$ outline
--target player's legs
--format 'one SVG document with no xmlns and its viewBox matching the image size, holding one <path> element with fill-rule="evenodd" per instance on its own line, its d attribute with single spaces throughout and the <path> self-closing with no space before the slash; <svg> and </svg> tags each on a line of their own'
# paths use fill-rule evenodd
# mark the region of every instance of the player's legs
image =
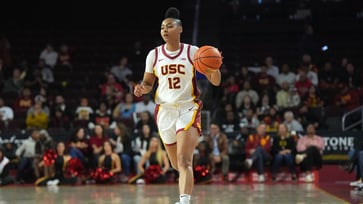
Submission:
<svg viewBox="0 0 363 204">
<path fill-rule="evenodd" d="M 165 148 L 166 151 L 172 167 L 176 170 L 178 171 L 177 156 L 177 147 L 176 143 L 170 145 L 164 144 Z"/>
<path fill-rule="evenodd" d="M 198 129 L 192 126 L 187 130 L 177 132 L 177 164 L 179 172 L 179 190 L 181 195 L 184 194 L 191 195 L 194 186 L 193 165 L 193 157 L 194 151 L 198 143 L 199 139 L 199 133 Z"/>
</svg>

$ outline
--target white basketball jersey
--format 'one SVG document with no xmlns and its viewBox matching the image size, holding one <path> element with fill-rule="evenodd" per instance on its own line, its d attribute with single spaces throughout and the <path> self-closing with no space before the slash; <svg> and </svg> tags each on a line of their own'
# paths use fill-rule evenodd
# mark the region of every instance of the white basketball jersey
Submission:
<svg viewBox="0 0 363 204">
<path fill-rule="evenodd" d="M 190 102 L 194 100 L 199 97 L 199 91 L 197 87 L 196 72 L 192 62 L 191 54 L 194 54 L 198 48 L 194 46 L 187 44 L 181 44 L 180 50 L 178 52 L 171 56 L 168 54 L 164 44 L 155 48 L 155 59 L 153 69 L 154 74 L 158 79 L 158 86 L 156 91 L 155 100 L 156 104 L 171 103 L 177 103 Z"/>
</svg>

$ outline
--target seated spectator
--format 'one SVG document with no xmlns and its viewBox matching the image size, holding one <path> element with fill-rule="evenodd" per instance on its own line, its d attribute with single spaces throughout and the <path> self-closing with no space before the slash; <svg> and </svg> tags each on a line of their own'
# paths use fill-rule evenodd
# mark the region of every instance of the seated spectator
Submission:
<svg viewBox="0 0 363 204">
<path fill-rule="evenodd" d="M 286 111 L 284 114 L 284 119 L 283 123 L 287 125 L 289 131 L 301 132 L 305 130 L 304 129 L 301 123 L 294 118 L 294 113 L 291 111 Z"/>
<path fill-rule="evenodd" d="M 4 186 L 12 183 L 16 180 L 10 175 L 10 161 L 4 154 L 4 153 L 3 149 L 0 149 L 0 186 Z"/>
<path fill-rule="evenodd" d="M 270 93 L 274 90 L 273 89 L 275 86 L 276 81 L 274 77 L 268 74 L 267 70 L 267 66 L 262 64 L 260 72 L 258 73 L 256 77 L 257 84 L 256 90 L 258 93 L 262 93 L 262 92 L 266 91 L 269 93 Z"/>
<path fill-rule="evenodd" d="M 65 67 L 72 68 L 72 54 L 70 49 L 68 45 L 64 43 L 62 44 L 61 44 L 58 56 L 57 65 Z"/>
<path fill-rule="evenodd" d="M 170 165 L 168 157 L 166 153 L 162 148 L 161 142 L 159 137 L 152 137 L 150 140 L 150 145 L 147 152 L 145 152 L 141 158 L 141 159 L 138 164 L 139 172 L 140 172 L 144 175 L 143 176 L 145 183 L 162 183 L 166 182 L 166 178 L 165 175 L 169 169 Z"/>
<path fill-rule="evenodd" d="M 110 70 L 110 73 L 114 75 L 119 83 L 123 84 L 126 80 L 126 76 L 128 75 L 132 75 L 133 73 L 128 62 L 128 57 L 126 56 L 122 56 L 118 64 L 113 66 Z"/>
<path fill-rule="evenodd" d="M 114 136 L 116 137 L 111 137 L 109 140 L 111 144 L 115 147 L 113 151 L 117 154 L 118 154 L 121 159 L 123 170 L 124 175 L 127 177 L 130 175 L 131 169 L 132 146 L 132 137 L 130 132 L 126 125 L 120 122 L 118 122 L 113 130 L 114 132 Z"/>
<path fill-rule="evenodd" d="M 35 147 L 36 143 L 39 139 L 39 133 L 38 129 L 32 129 L 29 131 L 31 135 L 28 139 L 24 140 L 22 144 L 17 148 L 16 153 L 17 157 L 19 158 L 19 162 L 17 166 L 16 182 L 23 183 L 27 180 L 29 180 L 34 177 L 33 176 L 33 161 L 35 154 Z"/>
<path fill-rule="evenodd" d="M 264 116 L 261 120 L 261 123 L 264 123 L 266 126 L 266 132 L 270 133 L 277 132 L 278 130 L 279 125 L 282 123 L 282 120 L 275 107 L 270 107 L 269 112 L 268 114 Z"/>
<path fill-rule="evenodd" d="M 65 115 L 71 120 L 73 120 L 73 117 L 74 115 L 72 111 L 72 108 L 67 105 L 64 96 L 61 94 L 56 94 L 52 102 L 51 115 L 55 115 L 54 114 L 57 109 L 60 109 L 64 114 Z"/>
<path fill-rule="evenodd" d="M 45 185 L 49 186 L 58 185 L 72 185 L 76 184 L 77 180 L 77 176 L 75 175 L 68 175 L 68 172 L 66 172 L 66 167 L 71 159 L 72 159 L 70 155 L 66 153 L 66 146 L 64 142 L 61 141 L 56 144 L 55 152 L 52 147 L 51 151 L 47 151 L 44 156 L 39 166 L 49 167 L 51 170 L 50 174 L 41 178 L 40 178 L 34 183 L 38 186 L 42 186 Z"/>
<path fill-rule="evenodd" d="M 340 108 L 345 112 L 352 110 L 360 106 L 360 99 L 357 91 L 355 88 L 351 88 L 346 84 L 341 84 L 339 87 L 341 88 L 339 92 L 335 95 L 334 101 L 336 106 Z"/>
<path fill-rule="evenodd" d="M 337 91 L 337 87 L 339 82 L 339 78 L 338 75 L 333 67 L 331 62 L 328 61 L 324 63 L 324 65 L 323 69 L 319 71 L 319 87 L 318 85 L 319 91 L 320 91 L 323 98 L 323 99 L 327 99 L 332 98 L 336 91 Z"/>
<path fill-rule="evenodd" d="M 319 84 L 318 72 L 311 70 L 309 66 L 305 65 L 303 65 L 299 68 L 298 72 L 299 74 L 295 77 L 297 77 L 296 80 L 299 81 L 301 76 L 303 76 L 299 73 L 301 72 L 306 73 L 307 80 L 308 79 L 311 83 L 312 85 L 316 86 L 320 85 Z"/>
<path fill-rule="evenodd" d="M 88 147 L 91 154 L 90 160 L 91 168 L 95 169 L 98 165 L 98 161 L 100 156 L 101 155 L 103 150 L 103 146 L 104 142 L 109 140 L 109 139 L 105 132 L 103 127 L 100 125 L 95 125 L 95 126 L 91 135 L 88 141 L 89 141 Z"/>
<path fill-rule="evenodd" d="M 136 109 L 136 107 L 135 103 L 133 99 L 133 95 L 131 93 L 127 93 L 124 97 L 124 101 L 119 103 L 113 110 L 112 116 L 113 114 L 113 119 L 117 121 L 121 121 L 126 123 L 128 125 L 132 124 L 133 126 L 133 115 Z"/>
<path fill-rule="evenodd" d="M 287 86 L 293 86 L 295 84 L 296 78 L 296 74 L 290 70 L 290 67 L 287 63 L 283 64 L 281 68 L 281 72 L 279 74 L 276 79 L 278 85 L 281 87 L 284 82 L 287 83 Z"/>
<path fill-rule="evenodd" d="M 46 98 L 42 97 L 44 96 L 38 95 L 34 97 L 34 105 L 30 107 L 27 111 L 27 115 L 34 113 L 35 105 L 39 104 L 39 105 L 44 113 L 49 117 L 50 115 L 50 110 L 46 103 Z"/>
<path fill-rule="evenodd" d="M 66 130 L 69 130 L 71 126 L 71 121 L 65 113 L 59 108 L 57 108 L 54 113 L 50 119 L 49 127 L 52 128 L 62 128 Z"/>
<path fill-rule="evenodd" d="M 249 81 L 252 88 L 253 86 L 254 88 L 255 82 L 256 73 L 252 71 L 250 71 L 248 67 L 243 65 L 242 65 L 238 73 L 236 73 L 236 75 L 239 81 L 238 82 L 238 83 L 241 88 L 244 87 L 244 83 L 245 81 Z"/>
<path fill-rule="evenodd" d="M 239 119 L 237 114 L 233 111 L 227 111 L 225 119 L 223 116 L 222 120 L 220 124 L 222 131 L 223 132 L 229 134 L 227 133 L 232 133 L 239 130 L 240 129 L 239 124 Z"/>
<path fill-rule="evenodd" d="M 22 89 L 20 96 L 16 98 L 12 106 L 14 110 L 14 112 L 26 112 L 29 108 L 33 106 L 34 102 L 34 98 L 32 97 L 32 93 L 30 89 L 25 87 L 26 88 Z M 24 118 L 26 115 L 27 114 L 24 114 Z"/>
<path fill-rule="evenodd" d="M 249 135 L 247 139 L 246 138 L 245 149 L 246 155 L 245 164 L 247 169 L 249 169 L 254 165 L 256 166 L 258 175 L 258 182 L 263 182 L 265 181 L 264 172 L 264 166 L 270 162 L 271 160 L 271 153 L 270 155 L 271 147 L 271 138 L 266 132 L 266 125 L 264 124 L 259 124 L 257 128 L 256 129 L 256 133 L 254 134 Z"/>
<path fill-rule="evenodd" d="M 144 124 L 148 124 L 151 129 L 151 132 L 158 132 L 158 129 L 156 123 L 154 119 L 153 114 L 150 114 L 149 111 L 144 111 L 140 113 L 140 119 L 135 125 L 134 129 L 134 133 L 138 133 L 141 129 Z"/>
<path fill-rule="evenodd" d="M 231 103 L 235 101 L 236 96 L 239 91 L 239 84 L 237 83 L 236 76 L 232 75 L 229 75 L 225 82 L 220 85 L 223 87 L 224 93 L 224 99 L 221 100 L 223 100 L 227 103 Z"/>
<path fill-rule="evenodd" d="M 273 105 L 273 101 L 268 94 L 269 93 L 263 93 L 261 99 L 257 105 L 256 112 L 256 114 L 260 121 L 265 115 L 267 115 L 268 114 L 271 107 L 274 107 L 275 109 L 279 108 L 274 104 Z"/>
<path fill-rule="evenodd" d="M 46 151 L 53 148 L 54 147 L 53 140 L 50 136 L 47 130 L 43 129 L 39 131 L 39 138 L 35 145 L 35 155 L 33 159 L 33 161 L 34 173 L 36 178 L 40 178 L 42 175 L 48 177 L 51 175 L 51 169 L 48 167 L 44 168 L 40 168 L 43 166 L 40 164 Z"/>
<path fill-rule="evenodd" d="M 30 111 L 26 117 L 25 124 L 26 122 L 26 128 L 29 129 L 36 128 L 43 129 L 47 129 L 48 127 L 49 121 L 49 117 L 47 113 L 43 110 L 41 103 L 34 103 L 36 104 L 32 107 L 32 111 Z"/>
<path fill-rule="evenodd" d="M 142 101 L 136 102 L 135 106 L 135 112 L 139 118 L 140 116 L 140 114 L 144 111 L 148 111 L 152 116 L 154 113 L 156 105 L 154 101 L 152 99 L 150 94 L 146 94 L 142 96 Z"/>
<path fill-rule="evenodd" d="M 243 89 L 242 89 L 237 93 L 235 101 L 235 107 L 238 108 L 240 107 L 244 99 L 245 95 L 249 95 L 251 98 L 253 103 L 256 104 L 257 104 L 259 100 L 259 96 L 257 92 L 253 89 L 251 89 L 251 82 L 249 81 L 244 81 L 243 85 Z"/>
<path fill-rule="evenodd" d="M 290 109 L 294 109 L 298 107 L 299 106 L 301 102 L 301 98 L 298 92 L 296 87 L 293 86 L 289 88 L 289 93 L 288 106 Z"/>
<path fill-rule="evenodd" d="M 267 69 L 267 73 L 272 76 L 276 80 L 279 74 L 279 67 L 278 67 L 275 65 L 274 64 L 273 58 L 271 56 L 267 56 L 265 59 L 264 63 L 266 64 Z"/>
<path fill-rule="evenodd" d="M 10 107 L 5 105 L 4 98 L 3 99 L 0 95 L 0 123 L 2 122 L 5 126 L 5 128 L 8 124 L 9 122 L 10 121 L 14 119 L 14 113 L 12 108 Z"/>
<path fill-rule="evenodd" d="M 80 160 L 84 165 L 88 163 L 87 162 L 89 155 L 89 142 L 86 135 L 85 129 L 82 127 L 78 127 L 74 129 L 72 134 L 71 134 L 69 143 L 68 145 L 69 153 L 72 158 L 76 158 Z"/>
<path fill-rule="evenodd" d="M 208 143 L 209 147 L 211 150 L 210 159 L 211 157 L 211 166 L 212 164 L 211 171 L 213 173 L 215 173 L 216 168 L 216 164 L 221 164 L 222 166 L 222 172 L 223 180 L 227 182 L 229 181 L 228 178 L 230 159 L 229 161 L 228 142 L 228 138 L 226 134 L 222 132 L 221 132 L 220 128 L 218 124 L 214 122 L 211 122 L 209 129 L 210 133 L 205 136 L 204 140 Z"/>
<path fill-rule="evenodd" d="M 137 166 L 140 160 L 143 155 L 148 149 L 151 137 L 158 136 L 156 133 L 151 131 L 150 125 L 146 124 L 143 124 L 141 130 L 142 131 L 139 131 L 136 137 L 137 138 L 134 138 L 132 142 L 133 152 L 133 161 L 135 165 L 136 173 L 136 174 L 140 174 L 140 172 Z"/>
<path fill-rule="evenodd" d="M 299 70 L 298 72 L 297 79 L 295 83 L 295 88 L 296 88 L 298 93 L 301 98 L 305 97 L 306 93 L 307 94 L 309 89 L 313 84 L 310 80 L 307 75 L 307 72 L 304 70 Z"/>
<path fill-rule="evenodd" d="M 36 90 L 38 90 L 42 87 L 46 87 L 47 85 L 47 84 L 43 79 L 41 69 L 37 67 L 34 68 L 29 70 L 28 70 L 24 79 L 24 85 L 32 90 L 32 92 L 36 92 Z"/>
<path fill-rule="evenodd" d="M 241 105 L 237 110 L 239 119 L 240 118 L 244 117 L 246 116 L 247 110 L 252 109 L 254 112 L 256 109 L 256 103 L 255 105 L 252 101 L 252 98 L 248 95 L 246 95 L 243 100 Z"/>
<path fill-rule="evenodd" d="M 324 139 L 320 136 L 316 135 L 315 130 L 315 128 L 313 124 L 309 124 L 306 129 L 306 135 L 298 139 L 297 144 L 297 148 L 296 146 L 297 152 L 295 162 L 299 165 L 301 170 L 306 173 L 305 181 L 308 182 L 312 182 L 313 178 L 311 174 L 311 171 L 314 166 L 318 169 L 320 169 L 321 168 L 323 163 L 322 158 L 323 151 L 324 147 Z"/>
<path fill-rule="evenodd" d="M 346 67 L 345 68 L 340 75 L 340 79 L 341 83 L 347 84 L 349 88 L 357 88 L 361 87 L 362 83 L 362 75 L 361 77 L 362 72 L 358 69 L 351 63 L 347 63 Z"/>
<path fill-rule="evenodd" d="M 289 131 L 286 125 L 284 124 L 280 124 L 278 129 L 277 136 L 273 140 L 271 149 L 271 153 L 273 158 L 272 169 L 272 180 L 276 182 L 276 176 L 279 171 L 281 165 L 284 164 L 288 167 L 291 174 L 291 178 L 294 182 L 296 179 L 296 173 L 295 164 L 294 160 L 296 152 L 296 145 L 295 140 L 294 138 L 290 136 Z"/>
<path fill-rule="evenodd" d="M 193 172 L 195 180 L 195 183 L 208 183 L 211 181 L 212 177 L 211 171 L 212 169 L 212 164 L 210 156 L 211 151 L 209 148 L 209 144 L 205 141 L 201 141 L 202 142 L 199 142 L 197 148 L 196 146 L 197 153 L 194 154 L 193 161 Z"/>
<path fill-rule="evenodd" d="M 105 82 L 100 85 L 101 97 L 103 99 L 111 98 L 115 98 L 120 101 L 122 99 L 126 92 L 124 89 L 124 87 L 117 81 L 115 76 L 113 74 L 109 73 L 106 76 L 106 82 Z"/>
<path fill-rule="evenodd" d="M 80 100 L 80 104 L 76 107 L 75 112 L 74 122 L 85 127 L 88 125 L 88 124 L 92 119 L 94 112 L 93 108 L 89 105 L 89 102 L 87 98 L 83 97 Z"/>
<path fill-rule="evenodd" d="M 260 123 L 260 122 L 257 116 L 252 108 L 251 108 L 249 109 L 248 109 L 244 117 L 241 119 L 239 124 L 240 128 L 255 129 Z"/>
<path fill-rule="evenodd" d="M 92 117 L 92 122 L 89 123 L 89 126 L 93 127 L 95 124 L 99 124 L 103 126 L 103 127 L 107 129 L 114 126 L 115 125 L 113 120 L 112 118 L 111 111 L 108 107 L 108 105 L 105 101 L 101 101 L 99 104 L 99 106 L 96 110 L 93 119 Z"/>
<path fill-rule="evenodd" d="M 18 67 L 16 67 L 13 69 L 12 76 L 5 81 L 3 86 L 2 93 L 6 93 L 10 92 L 20 94 L 24 87 L 24 80 L 22 74 L 22 70 Z"/>
<path fill-rule="evenodd" d="M 48 43 L 45 48 L 41 51 L 39 58 L 44 60 L 46 65 L 51 66 L 49 67 L 54 68 L 57 63 L 58 57 L 58 52 L 56 51 L 51 43 Z"/>
<path fill-rule="evenodd" d="M 38 64 L 36 68 L 37 69 L 39 70 L 41 74 L 41 78 L 44 84 L 48 87 L 52 86 L 55 81 L 55 80 L 52 68 L 46 65 L 44 59 L 39 59 Z"/>
</svg>

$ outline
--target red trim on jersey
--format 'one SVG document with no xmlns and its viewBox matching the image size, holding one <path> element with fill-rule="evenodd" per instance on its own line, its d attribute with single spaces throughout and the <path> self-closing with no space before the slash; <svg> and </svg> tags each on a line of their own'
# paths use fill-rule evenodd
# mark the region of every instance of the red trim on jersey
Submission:
<svg viewBox="0 0 363 204">
<path fill-rule="evenodd" d="M 190 53 L 191 45 L 188 45 L 187 53 L 188 59 L 193 66 L 193 61 L 190 55 Z"/>
<path fill-rule="evenodd" d="M 167 58 L 171 59 L 174 59 L 180 56 L 183 50 L 184 46 L 184 45 L 185 44 L 181 43 L 180 49 L 178 54 L 174 56 L 171 56 L 166 53 L 165 48 L 165 44 L 162 45 L 161 50 L 162 48 L 162 52 Z"/>
<path fill-rule="evenodd" d="M 196 72 L 194 69 L 194 73 L 192 79 L 192 84 L 194 92 L 193 94 L 197 99 L 200 95 L 200 92 L 198 87 L 197 85 Z"/>
<path fill-rule="evenodd" d="M 157 116 L 160 109 L 160 104 L 156 104 L 154 111 L 154 119 L 156 123 L 157 121 Z"/>
<path fill-rule="evenodd" d="M 169 144 L 165 144 L 165 146 L 172 146 L 177 144 L 177 142 L 176 142 Z"/>
<path fill-rule="evenodd" d="M 155 57 L 153 65 L 154 68 L 157 62 L 158 54 L 158 50 L 156 46 L 155 51 Z"/>
</svg>

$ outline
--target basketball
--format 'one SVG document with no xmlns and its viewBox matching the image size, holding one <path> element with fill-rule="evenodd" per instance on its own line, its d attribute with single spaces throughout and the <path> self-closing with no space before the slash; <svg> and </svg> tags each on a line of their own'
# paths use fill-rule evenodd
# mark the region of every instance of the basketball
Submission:
<svg viewBox="0 0 363 204">
<path fill-rule="evenodd" d="M 222 57 L 221 53 L 216 47 L 208 45 L 206 45 L 199 48 L 194 55 L 193 62 L 195 67 L 197 71 L 204 74 L 207 71 L 214 71 L 218 70 L 221 66 L 223 62 L 222 61 L 223 57 Z"/>
</svg>

